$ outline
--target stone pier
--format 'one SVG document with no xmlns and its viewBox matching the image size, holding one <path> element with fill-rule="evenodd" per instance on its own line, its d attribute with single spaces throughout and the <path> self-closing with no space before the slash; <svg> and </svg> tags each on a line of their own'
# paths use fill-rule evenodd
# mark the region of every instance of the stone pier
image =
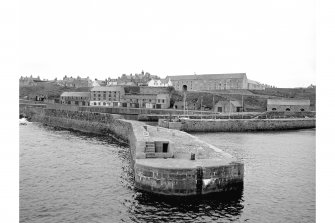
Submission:
<svg viewBox="0 0 335 223">
<path fill-rule="evenodd" d="M 149 192 L 166 195 L 182 196 L 207 194 L 211 193 L 228 191 L 237 189 L 243 184 L 244 168 L 244 164 L 240 162 L 234 157 L 211 145 L 200 140 L 196 137 L 184 132 L 160 127 L 149 126 L 137 121 L 125 120 L 119 115 L 104 113 L 55 109 L 49 109 L 38 107 L 21 105 L 20 108 L 20 113 L 24 113 L 30 116 L 32 121 L 37 121 L 52 126 L 106 135 L 112 135 L 130 144 L 131 163 L 134 175 L 136 188 Z"/>
</svg>

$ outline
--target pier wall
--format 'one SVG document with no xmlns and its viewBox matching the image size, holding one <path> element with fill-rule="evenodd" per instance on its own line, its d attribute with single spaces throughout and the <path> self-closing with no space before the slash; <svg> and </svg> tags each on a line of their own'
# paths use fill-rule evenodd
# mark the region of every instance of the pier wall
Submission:
<svg viewBox="0 0 335 223">
<path fill-rule="evenodd" d="M 202 155 L 196 154 L 197 159 L 193 161 L 190 160 L 188 153 L 198 151 L 197 146 L 202 148 L 207 147 L 205 143 L 186 133 L 175 130 L 171 130 L 152 126 L 146 126 L 146 130 L 150 133 L 150 137 L 146 138 L 143 133 L 145 124 L 137 121 L 125 120 L 119 115 L 106 113 L 79 111 L 44 108 L 39 106 L 20 106 L 20 113 L 24 113 L 31 117 L 32 121 L 45 123 L 47 125 L 85 132 L 112 136 L 130 144 L 131 164 L 135 181 L 135 187 L 142 190 L 158 194 L 183 196 L 205 194 L 237 189 L 243 184 L 244 164 L 235 162 L 236 159 L 222 152 L 202 150 Z M 190 148 L 185 148 L 182 144 L 179 153 L 187 155 L 188 159 L 178 158 L 177 152 L 174 158 L 158 158 L 146 159 L 143 155 L 145 151 L 145 143 L 153 138 L 162 137 L 167 137 L 167 136 L 180 138 L 175 142 L 171 142 L 171 145 L 184 141 L 190 142 L 198 141 Z M 207 159 L 201 159 L 201 156 L 207 157 Z"/>
<path fill-rule="evenodd" d="M 182 125 L 181 130 L 188 132 L 231 132 L 254 131 L 260 131 L 283 130 L 299 129 L 310 128 L 316 128 L 316 122 L 315 118 L 299 118 L 297 119 L 232 119 L 228 120 L 220 119 L 205 120 L 185 119 L 181 121 Z"/>
</svg>

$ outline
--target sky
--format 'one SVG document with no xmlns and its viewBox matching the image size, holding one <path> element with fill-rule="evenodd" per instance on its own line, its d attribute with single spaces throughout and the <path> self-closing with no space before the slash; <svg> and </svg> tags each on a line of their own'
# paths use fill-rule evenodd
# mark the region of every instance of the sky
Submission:
<svg viewBox="0 0 335 223">
<path fill-rule="evenodd" d="M 144 71 L 164 78 L 168 75 L 182 75 L 228 73 L 246 73 L 249 79 L 280 87 L 305 87 L 316 82 L 315 67 L 315 2 L 311 0 L 270 0 L 198 1 L 194 0 L 140 1 L 80 0 L 61 0 L 53 1 L 37 0 L 25 1 L 21 0 L 18 5 L 18 76 L 39 76 L 46 79 L 62 78 L 66 75 L 104 79 L 108 77 L 115 78 L 123 74 L 138 73 Z"/>
</svg>

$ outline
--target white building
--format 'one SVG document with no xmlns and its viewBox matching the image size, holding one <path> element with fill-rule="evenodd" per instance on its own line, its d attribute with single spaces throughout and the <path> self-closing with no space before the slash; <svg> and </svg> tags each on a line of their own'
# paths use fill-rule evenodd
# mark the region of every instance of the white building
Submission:
<svg viewBox="0 0 335 223">
<path fill-rule="evenodd" d="M 151 87 L 166 87 L 171 86 L 173 85 L 170 79 L 166 80 L 166 79 L 161 80 L 163 79 L 152 79 L 148 82 L 148 86 Z"/>
</svg>

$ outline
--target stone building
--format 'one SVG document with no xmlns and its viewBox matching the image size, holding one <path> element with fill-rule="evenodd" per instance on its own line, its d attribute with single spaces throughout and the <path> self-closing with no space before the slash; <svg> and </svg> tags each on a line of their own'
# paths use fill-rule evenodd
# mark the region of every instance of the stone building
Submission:
<svg viewBox="0 0 335 223">
<path fill-rule="evenodd" d="M 124 87 L 115 85 L 117 86 L 97 86 L 92 88 L 90 92 L 90 98 L 91 96 L 90 105 L 93 106 L 111 106 L 118 107 L 123 99 L 125 94 Z"/>
<path fill-rule="evenodd" d="M 90 98 L 90 92 L 63 92 L 60 97 L 60 103 L 63 104 L 71 105 L 84 106 L 89 106 Z"/>
<path fill-rule="evenodd" d="M 242 104 L 238 101 L 232 100 L 230 101 L 220 101 L 215 104 L 214 108 L 214 112 L 224 113 L 237 112 L 241 112 L 243 111 Z"/>
<path fill-rule="evenodd" d="M 38 84 L 36 83 L 43 82 L 47 82 L 42 80 L 41 80 L 39 76 L 36 78 L 35 79 L 32 75 L 29 77 L 22 77 L 22 76 L 20 77 L 19 82 L 20 86 L 35 86 Z"/>
<path fill-rule="evenodd" d="M 198 74 L 191 75 L 167 76 L 166 79 L 170 79 L 174 88 L 179 91 L 185 90 L 192 91 L 205 91 L 218 90 L 241 89 L 249 89 L 249 87 L 256 88 L 260 88 L 260 83 L 253 81 L 247 79 L 246 73 L 230 73 L 228 74 L 208 74 L 196 75 Z"/>
<path fill-rule="evenodd" d="M 235 73 L 231 74 L 220 74 L 192 75 L 170 76 L 166 77 L 166 79 L 170 79 L 175 89 L 180 91 L 183 90 L 190 90 L 188 91 L 197 90 L 213 90 L 236 89 L 247 89 L 247 77 L 245 73 Z"/>
<path fill-rule="evenodd" d="M 84 87 L 92 87 L 93 82 L 92 81 L 89 77 L 85 78 L 82 78 L 78 76 L 77 78 L 70 77 L 64 76 L 63 80 L 61 80 L 57 81 L 57 84 L 62 86 L 69 87 L 73 87 L 77 88 Z"/>
<path fill-rule="evenodd" d="M 292 111 L 296 112 L 303 111 L 310 111 L 310 100 L 306 99 L 268 99 L 267 102 L 267 111 Z"/>
<path fill-rule="evenodd" d="M 170 107 L 170 96 L 169 92 L 167 88 L 146 87 L 132 86 L 126 86 L 114 85 L 116 86 L 96 87 L 91 88 L 91 97 L 90 106 L 105 106 L 118 107 L 141 108 L 148 108 L 165 109 Z"/>
</svg>

